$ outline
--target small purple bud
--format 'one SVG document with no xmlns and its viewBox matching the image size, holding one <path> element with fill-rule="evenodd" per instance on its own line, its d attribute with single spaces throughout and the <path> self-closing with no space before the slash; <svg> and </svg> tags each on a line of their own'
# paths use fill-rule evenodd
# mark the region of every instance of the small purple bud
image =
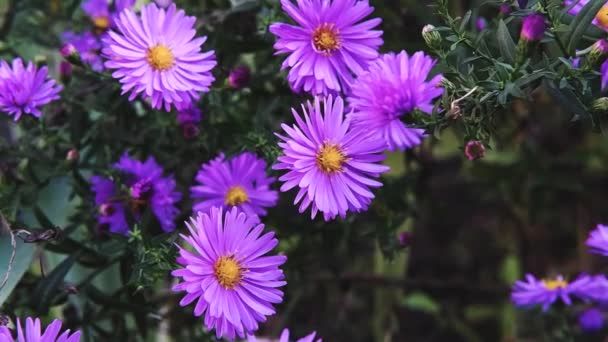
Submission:
<svg viewBox="0 0 608 342">
<path fill-rule="evenodd" d="M 584 311 L 579 315 L 578 319 L 579 325 L 583 331 L 588 332 L 594 332 L 598 331 L 602 329 L 604 325 L 604 318 L 603 314 L 599 309 L 595 308 L 591 308 Z"/>
<path fill-rule="evenodd" d="M 510 5 L 506 3 L 504 3 L 499 6 L 499 10 L 501 14 L 506 15 L 510 14 L 512 11 L 512 9 Z"/>
<path fill-rule="evenodd" d="M 202 111 L 197 107 L 193 104 L 184 108 L 178 110 L 177 119 L 179 125 L 190 124 L 196 124 L 200 123 L 202 115 Z"/>
<path fill-rule="evenodd" d="M 173 2 L 172 0 L 154 0 L 155 3 L 158 7 L 162 8 L 166 8 L 170 6 Z"/>
<path fill-rule="evenodd" d="M 544 16 L 538 13 L 534 13 L 524 17 L 523 22 L 522 28 L 520 36 L 525 40 L 531 42 L 538 41 L 543 38 L 546 29 L 546 25 Z"/>
<path fill-rule="evenodd" d="M 61 55 L 66 58 L 71 56 L 73 55 L 77 55 L 78 53 L 74 45 L 70 43 L 67 43 L 63 45 L 60 50 Z"/>
<path fill-rule="evenodd" d="M 483 31 L 487 26 L 487 21 L 485 18 L 481 17 L 479 17 L 476 22 L 476 27 L 478 31 Z"/>
<path fill-rule="evenodd" d="M 465 154 L 470 161 L 471 161 L 483 158 L 485 154 L 485 147 L 482 142 L 478 141 L 470 141 L 466 144 L 465 149 Z"/>
<path fill-rule="evenodd" d="M 77 149 L 73 148 L 68 151 L 66 156 L 66 160 L 71 161 L 75 161 L 79 159 L 79 152 Z"/>
<path fill-rule="evenodd" d="M 194 138 L 199 135 L 200 131 L 198 127 L 195 125 L 191 123 L 187 123 L 183 125 L 182 126 L 182 134 L 185 139 L 189 140 Z"/>
<path fill-rule="evenodd" d="M 412 238 L 412 234 L 409 232 L 400 232 L 398 236 L 398 238 L 399 246 L 402 248 L 406 248 L 410 246 Z"/>
<path fill-rule="evenodd" d="M 231 88 L 236 89 L 240 89 L 245 87 L 249 84 L 251 76 L 249 68 L 246 66 L 240 66 L 232 70 L 231 69 L 228 79 L 228 84 Z"/>
</svg>

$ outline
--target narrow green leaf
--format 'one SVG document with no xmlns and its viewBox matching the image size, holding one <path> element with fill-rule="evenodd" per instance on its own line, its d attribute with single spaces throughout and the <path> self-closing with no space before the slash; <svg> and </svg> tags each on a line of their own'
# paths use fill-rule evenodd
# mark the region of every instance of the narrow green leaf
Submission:
<svg viewBox="0 0 608 342">
<path fill-rule="evenodd" d="M 597 13 L 605 4 L 605 0 L 591 0 L 585 5 L 574 19 L 570 25 L 570 28 L 566 37 L 566 48 L 571 55 L 574 55 L 579 42 L 584 33 L 590 26 Z"/>
<path fill-rule="evenodd" d="M 512 38 L 506 25 L 502 19 L 498 22 L 497 35 L 497 40 L 499 49 L 501 54 L 505 59 L 506 62 L 510 63 L 514 63 L 515 59 L 516 51 L 516 47 L 515 43 Z"/>
<path fill-rule="evenodd" d="M 544 87 L 546 88 L 549 94 L 555 101 L 563 106 L 567 110 L 576 117 L 583 118 L 589 118 L 590 114 L 580 101 L 576 95 L 573 91 L 567 88 L 558 88 L 554 82 L 545 79 L 543 82 Z"/>
<path fill-rule="evenodd" d="M 40 280 L 34 291 L 32 297 L 32 301 L 37 307 L 37 311 L 43 313 L 48 312 L 50 306 L 57 295 L 61 294 L 61 286 L 63 283 L 65 277 L 74 264 L 77 258 L 80 253 L 77 252 L 63 260 L 53 271 L 44 278 Z"/>
<path fill-rule="evenodd" d="M 0 246 L 0 307 L 1 307 L 25 273 L 29 268 L 37 249 L 35 245 L 23 243 L 20 239 L 15 238 L 15 249 L 13 249 L 10 232 L 9 234 L 10 229 L 2 217 L 0 217 Z M 13 258 L 13 250 L 15 254 Z"/>
</svg>

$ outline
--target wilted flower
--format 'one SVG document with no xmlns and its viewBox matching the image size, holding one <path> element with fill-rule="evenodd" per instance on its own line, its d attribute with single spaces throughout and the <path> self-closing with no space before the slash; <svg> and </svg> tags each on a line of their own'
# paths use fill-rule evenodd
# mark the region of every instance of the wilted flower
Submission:
<svg viewBox="0 0 608 342">
<path fill-rule="evenodd" d="M 179 109 L 187 106 L 199 97 L 199 92 L 207 92 L 214 78 L 210 71 L 216 65 L 215 56 L 213 51 L 203 53 L 200 51 L 202 44 L 206 41 L 206 37 L 192 38 L 196 32 L 194 29 L 195 17 L 186 16 L 183 10 L 177 10 L 175 4 L 171 4 L 167 9 L 160 9 L 152 2 L 141 9 L 141 18 L 130 9 L 126 9 L 119 13 L 115 20 L 117 28 L 110 31 L 103 39 L 103 53 L 109 61 L 104 62 L 107 68 L 116 69 L 112 75 L 122 83 L 123 94 L 130 92 L 129 100 L 133 100 L 139 95 L 145 99 L 149 99 L 153 108 L 158 109 L 164 107 L 166 111 L 170 111 L 173 104 Z M 155 27 L 159 21 L 163 22 L 163 26 L 149 31 L 142 28 Z"/>
<path fill-rule="evenodd" d="M 485 147 L 483 143 L 479 141 L 470 141 L 466 144 L 465 149 L 465 154 L 470 161 L 471 159 L 471 161 L 483 158 L 485 154 Z"/>
<path fill-rule="evenodd" d="M 537 41 L 543 38 L 546 27 L 545 19 L 543 15 L 539 13 L 533 13 L 526 16 L 523 20 L 522 28 L 520 36 L 524 40 L 528 42 L 532 42 Z"/>
<path fill-rule="evenodd" d="M 240 89 L 245 87 L 249 84 L 251 76 L 249 68 L 246 66 L 240 66 L 236 68 L 231 70 L 228 77 L 228 84 L 231 88 L 236 89 Z"/>
<path fill-rule="evenodd" d="M 276 178 L 266 176 L 266 162 L 251 153 L 243 153 L 227 160 L 226 161 L 223 152 L 215 159 L 206 164 L 202 165 L 195 178 L 200 185 L 191 186 L 191 196 L 195 201 L 192 212 L 207 211 L 213 207 L 220 207 L 226 209 L 237 207 L 248 215 L 266 215 L 266 208 L 276 205 L 278 198 L 278 192 L 269 188 Z"/>
<path fill-rule="evenodd" d="M 590 249 L 592 253 L 608 256 L 608 226 L 601 224 L 596 225 L 596 229 L 590 232 L 586 244 Z"/>
<path fill-rule="evenodd" d="M 149 206 L 160 223 L 161 227 L 164 231 L 172 231 L 175 227 L 175 218 L 179 212 L 175 205 L 181 198 L 181 193 L 174 191 L 176 184 L 172 176 L 162 178 L 163 170 L 156 162 L 154 158 L 150 157 L 143 163 L 130 157 L 126 152 L 113 167 L 127 175 L 126 184 L 129 189 L 129 194 L 119 194 L 112 180 L 99 176 L 91 177 L 92 190 L 95 194 L 95 202 L 99 209 L 97 216 L 100 225 L 107 225 L 111 232 L 128 235 L 129 226 L 127 223 L 125 213 L 129 212 L 138 220 L 141 216 L 143 207 Z"/>
<path fill-rule="evenodd" d="M 279 179 L 284 182 L 280 190 L 284 192 L 298 186 L 299 190 L 295 200 L 295 204 L 302 202 L 298 211 L 302 212 L 312 205 L 311 218 L 315 217 L 318 211 L 322 211 L 325 221 L 331 220 L 337 216 L 345 217 L 348 210 L 358 212 L 367 209 L 374 196 L 370 189 L 382 186 L 376 179 L 390 168 L 378 163 L 385 158 L 381 153 L 386 145 L 385 141 L 370 133 L 352 130 L 349 119 L 344 120 L 344 104 L 342 98 L 338 97 L 334 99 L 330 96 L 322 101 L 316 97 L 313 105 L 310 101 L 302 106 L 303 121 L 294 108 L 292 111 L 297 124 L 291 127 L 285 124 L 280 125 L 288 136 L 276 135 L 283 141 L 278 144 L 284 152 L 272 169 L 288 171 Z"/>
<path fill-rule="evenodd" d="M 272 231 L 261 236 L 265 226 L 259 223 L 259 217 L 247 215 L 236 208 L 225 212 L 220 208 L 213 207 L 209 213 L 199 212 L 197 217 L 186 223 L 190 235 L 181 235 L 190 249 L 179 248 L 180 256 L 177 260 L 184 268 L 173 271 L 172 276 L 183 278 L 183 282 L 173 287 L 174 291 L 188 292 L 180 302 L 181 307 L 196 302 L 194 313 L 195 317 L 205 314 L 205 324 L 208 329 L 216 329 L 216 337 L 225 337 L 233 340 L 237 335 L 242 338 L 258 329 L 258 322 L 264 322 L 266 317 L 275 313 L 273 305 L 282 302 L 283 292 L 277 288 L 286 285 L 283 273 L 278 267 L 287 261 L 285 256 L 266 256 L 278 243 Z"/>
<path fill-rule="evenodd" d="M 579 325 L 583 331 L 588 332 L 594 332 L 598 331 L 602 329 L 604 325 L 604 315 L 602 311 L 596 308 L 591 308 L 583 311 L 578 317 Z"/>
<path fill-rule="evenodd" d="M 366 70 L 370 62 L 377 58 L 379 46 L 383 43 L 381 30 L 371 30 L 381 23 L 381 19 L 377 18 L 359 22 L 373 12 L 373 7 L 369 6 L 368 0 L 331 0 L 325 1 L 299 0 L 295 6 L 291 0 L 281 0 L 283 10 L 296 22 L 297 26 L 283 23 L 275 23 L 270 26 L 270 30 L 278 39 L 274 46 L 278 54 L 290 54 L 282 65 L 282 69 L 291 68 L 288 75 L 288 80 L 292 89 L 296 92 L 305 91 L 314 94 L 327 94 L 331 92 L 347 91 L 353 81 L 353 74 L 357 75 Z"/>
<path fill-rule="evenodd" d="M 424 135 L 423 129 L 409 127 L 401 119 L 416 109 L 428 114 L 432 112 L 434 99 L 443 93 L 443 89 L 439 87 L 442 76 L 438 74 L 429 80 L 429 75 L 436 61 L 422 52 L 417 52 L 410 56 L 404 51 L 398 54 L 392 53 L 384 54 L 371 64 L 369 70 L 356 79 L 347 101 L 354 110 L 349 116 L 355 129 L 362 129 L 384 139 L 386 143 L 386 148 L 393 150 L 403 150 L 420 144 Z"/>
<path fill-rule="evenodd" d="M 308 335 L 302 338 L 296 340 L 296 342 L 323 342 L 320 338 L 315 340 L 316 332 L 313 332 Z M 290 342 L 289 338 L 290 334 L 289 329 L 284 329 L 281 334 L 279 339 L 278 342 Z M 248 337 L 247 341 L 250 342 L 258 342 L 258 339 L 253 335 L 248 335 Z"/>
<path fill-rule="evenodd" d="M 10 115 L 14 115 L 14 121 L 19 120 L 22 114 L 29 114 L 39 118 L 42 114 L 39 107 L 59 98 L 59 92 L 64 88 L 60 85 L 57 85 L 55 80 L 48 79 L 48 70 L 46 66 L 39 69 L 30 61 L 25 67 L 21 58 L 17 58 L 12 61 L 12 67 L 5 61 L 0 61 L 0 110 Z"/>
<path fill-rule="evenodd" d="M 80 330 L 73 333 L 68 329 L 59 335 L 62 325 L 62 321 L 55 319 L 43 332 L 41 329 L 41 323 L 38 318 L 34 319 L 27 317 L 25 323 L 25 329 L 21 326 L 21 322 L 17 318 L 17 331 L 16 338 L 14 338 L 9 329 L 5 326 L 0 326 L 0 342 L 76 342 L 80 341 Z"/>
</svg>

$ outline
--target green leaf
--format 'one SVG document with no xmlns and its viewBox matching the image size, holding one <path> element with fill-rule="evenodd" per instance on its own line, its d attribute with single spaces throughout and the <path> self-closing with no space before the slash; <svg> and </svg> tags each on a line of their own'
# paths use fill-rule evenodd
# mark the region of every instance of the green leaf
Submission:
<svg viewBox="0 0 608 342">
<path fill-rule="evenodd" d="M 586 118 L 591 117 L 589 113 L 573 91 L 567 88 L 558 88 L 554 82 L 544 79 L 543 82 L 544 87 L 546 88 L 549 94 L 556 102 L 560 104 L 573 115 L 578 118 Z"/>
<path fill-rule="evenodd" d="M 506 62 L 510 63 L 514 63 L 515 59 L 516 51 L 516 46 L 512 38 L 506 25 L 502 19 L 498 22 L 497 34 L 497 40 L 499 49 L 501 54 L 505 59 Z"/>
<path fill-rule="evenodd" d="M 440 307 L 438 303 L 426 294 L 421 292 L 414 292 L 409 295 L 403 300 L 402 304 L 406 306 L 411 309 L 425 312 L 435 314 L 439 313 Z"/>
<path fill-rule="evenodd" d="M 26 244 L 17 238 L 15 238 L 15 250 L 14 258 L 10 258 L 13 254 L 13 250 L 10 233 L 7 233 L 10 229 L 2 217 L 0 217 L 0 249 L 0 285 L 2 285 L 7 274 L 8 274 L 7 280 L 0 289 L 0 307 L 1 307 L 25 273 L 29 268 L 34 256 L 37 251 L 37 246 L 30 244 Z"/>
<path fill-rule="evenodd" d="M 597 13 L 605 4 L 605 0 L 591 0 L 588 4 L 584 6 L 572 22 L 566 37 L 566 47 L 568 52 L 572 55 L 574 55 L 579 42 L 584 33 L 590 26 Z"/>
<path fill-rule="evenodd" d="M 57 295 L 62 294 L 61 285 L 63 285 L 64 279 L 74 264 L 80 252 L 77 252 L 65 259 L 49 274 L 45 278 L 41 279 L 36 287 L 32 296 L 32 301 L 37 307 L 37 312 L 47 313 L 54 299 Z"/>
</svg>

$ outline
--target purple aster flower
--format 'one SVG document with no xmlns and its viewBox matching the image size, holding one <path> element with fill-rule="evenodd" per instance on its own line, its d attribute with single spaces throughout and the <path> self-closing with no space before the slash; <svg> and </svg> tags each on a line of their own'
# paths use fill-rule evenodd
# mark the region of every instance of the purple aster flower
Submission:
<svg viewBox="0 0 608 342">
<path fill-rule="evenodd" d="M 240 89 L 245 87 L 249 84 L 251 77 L 250 69 L 246 66 L 240 66 L 236 68 L 231 70 L 228 77 L 228 84 L 231 88 L 236 89 Z"/>
<path fill-rule="evenodd" d="M 543 38 L 546 27 L 545 19 L 543 15 L 539 13 L 533 13 L 524 17 L 520 37 L 526 41 L 531 42 L 538 41 Z"/>
<path fill-rule="evenodd" d="M 91 183 L 91 189 L 95 194 L 95 203 L 98 209 L 96 216 L 100 226 L 105 227 L 112 233 L 126 234 L 129 230 L 129 226 L 126 220 L 125 212 L 125 207 L 118 194 L 114 183 L 109 179 L 99 176 L 93 176 L 90 181 Z"/>
<path fill-rule="evenodd" d="M 179 108 L 185 107 L 191 102 L 199 97 L 198 92 L 207 92 L 214 78 L 210 71 L 216 64 L 214 51 L 201 52 L 201 45 L 206 41 L 206 37 L 193 38 L 196 33 L 194 27 L 195 17 L 186 16 L 184 10 L 177 10 L 175 4 L 171 4 L 167 9 L 160 9 L 152 2 L 141 9 L 141 17 L 136 16 L 132 9 L 124 9 L 116 18 L 116 30 L 110 30 L 103 39 L 104 47 L 102 51 L 108 59 L 104 65 L 108 68 L 117 70 L 112 75 L 122 83 L 123 93 L 131 92 L 129 100 L 134 100 L 137 95 L 150 100 L 153 108 L 160 109 L 164 104 L 165 110 L 170 111 L 172 104 Z M 163 22 L 163 26 L 158 26 L 158 22 Z"/>
<path fill-rule="evenodd" d="M 313 332 L 308 335 L 302 338 L 296 340 L 296 342 L 323 342 L 320 338 L 315 340 L 316 332 Z M 290 334 L 289 329 L 284 329 L 281 334 L 279 339 L 278 342 L 290 342 L 289 338 Z M 259 339 L 259 340 L 253 335 L 248 335 L 247 340 L 249 342 L 263 342 L 267 341 L 269 342 L 272 340 L 263 339 Z"/>
<path fill-rule="evenodd" d="M 182 282 L 173 287 L 174 291 L 188 292 L 180 302 L 181 307 L 197 301 L 194 310 L 195 317 L 205 314 L 205 324 L 208 329 L 216 329 L 217 338 L 226 337 L 232 340 L 238 335 L 242 338 L 258 329 L 258 322 L 264 322 L 266 317 L 275 313 L 273 305 L 282 302 L 283 292 L 277 288 L 285 285 L 283 272 L 278 267 L 287 261 L 285 256 L 270 256 L 266 255 L 279 243 L 272 232 L 261 235 L 264 228 L 257 216 L 251 216 L 241 212 L 236 207 L 224 214 L 222 208 L 212 208 L 209 213 L 199 212 L 197 218 L 192 218 L 188 226 L 190 235 L 181 235 L 189 249 L 179 247 L 180 256 L 177 260 L 184 268 L 173 271 L 172 276 L 184 278 Z"/>
<path fill-rule="evenodd" d="M 59 98 L 59 93 L 62 89 L 62 85 L 57 85 L 55 80 L 48 79 L 48 70 L 46 66 L 39 69 L 31 62 L 25 67 L 23 61 L 19 58 L 12 60 L 12 67 L 5 61 L 0 61 L 0 110 L 10 115 L 14 115 L 14 121 L 18 121 L 23 113 L 32 115 L 38 118 L 42 115 L 39 107 Z"/>
<path fill-rule="evenodd" d="M 207 211 L 213 207 L 220 207 L 227 209 L 237 206 L 248 215 L 266 215 L 266 208 L 276 205 L 278 198 L 278 192 L 269 188 L 276 178 L 266 176 L 266 162 L 251 153 L 243 153 L 226 161 L 223 152 L 217 158 L 202 166 L 195 178 L 197 182 L 202 184 L 191 187 L 191 196 L 195 201 L 192 211 Z"/>
<path fill-rule="evenodd" d="M 94 70 L 99 72 L 104 70 L 102 59 L 100 55 L 101 43 L 93 33 L 88 31 L 80 34 L 70 31 L 65 31 L 62 35 L 62 41 L 69 44 L 73 45 L 76 49 L 82 61 L 90 66 Z"/>
<path fill-rule="evenodd" d="M 603 275 L 599 275 L 591 276 L 583 274 L 577 278 L 578 282 L 578 285 L 574 292 L 581 299 L 587 302 L 594 302 L 603 304 L 608 303 L 608 279 Z"/>
<path fill-rule="evenodd" d="M 107 0 L 85 0 L 81 5 L 83 10 L 90 18 L 95 29 L 100 32 L 106 31 L 111 25 L 111 21 L 109 4 Z"/>
<path fill-rule="evenodd" d="M 347 211 L 365 211 L 375 195 L 369 190 L 383 185 L 375 179 L 390 168 L 378 163 L 384 159 L 382 152 L 385 146 L 384 140 L 375 137 L 373 133 L 365 134 L 351 129 L 350 119 L 344 119 L 344 104 L 341 96 L 334 99 L 330 96 L 322 101 L 315 97 L 314 105 L 308 101 L 306 106 L 302 105 L 303 121 L 294 108 L 292 111 L 297 124 L 291 127 L 285 124 L 280 125 L 288 136 L 276 135 L 283 141 L 278 144 L 284 152 L 272 169 L 288 171 L 279 179 L 284 182 L 280 190 L 284 192 L 298 186 L 299 190 L 294 203 L 302 202 L 299 209 L 301 213 L 312 205 L 311 218 L 315 217 L 319 210 L 327 221 L 338 216 L 345 217 Z"/>
<path fill-rule="evenodd" d="M 92 190 L 95 194 L 95 202 L 99 209 L 97 216 L 100 225 L 107 225 L 112 233 L 128 234 L 129 227 L 125 215 L 128 211 L 137 219 L 140 219 L 142 206 L 149 206 L 159 221 L 163 231 L 174 231 L 175 225 L 174 221 L 179 211 L 175 205 L 181 198 L 181 193 L 174 191 L 176 184 L 172 176 L 162 178 L 163 170 L 156 162 L 154 158 L 150 157 L 143 163 L 130 157 L 126 152 L 113 167 L 122 172 L 127 176 L 126 184 L 129 189 L 129 195 L 117 193 L 115 184 L 107 178 L 96 176 L 91 177 Z"/>
<path fill-rule="evenodd" d="M 55 320 L 43 331 L 41 331 L 41 323 L 38 318 L 34 319 L 27 317 L 25 324 L 25 329 L 23 329 L 19 319 L 17 319 L 17 331 L 16 338 L 13 338 L 13 336 L 8 328 L 4 326 L 0 326 L 0 342 L 77 342 L 81 339 L 79 330 L 71 334 L 69 329 L 60 334 L 62 323 L 60 320 Z"/>
<path fill-rule="evenodd" d="M 278 54 L 290 54 L 282 65 L 282 69 L 291 68 L 288 75 L 288 80 L 292 89 L 296 92 L 303 90 L 315 94 L 327 94 L 331 92 L 347 91 L 353 81 L 353 74 L 357 75 L 366 70 L 370 62 L 378 58 L 378 47 L 383 44 L 382 31 L 373 29 L 381 23 L 381 19 L 376 18 L 360 22 L 374 11 L 367 0 L 297 0 L 297 7 L 289 0 L 281 0 L 282 9 L 296 22 L 297 26 L 283 23 L 273 23 L 269 29 L 278 39 L 274 46 Z"/>
<path fill-rule="evenodd" d="M 410 56 L 403 50 L 400 54 L 391 53 L 385 54 L 372 63 L 368 71 L 360 76 L 356 81 L 348 98 L 348 102 L 355 112 L 349 115 L 355 127 L 364 129 L 384 138 L 387 147 L 391 150 L 403 150 L 420 144 L 424 135 L 424 130 L 410 127 L 399 119 L 417 109 L 428 114 L 432 112 L 434 99 L 442 94 L 443 90 L 440 86 L 442 75 L 437 75 L 427 82 L 430 72 L 436 61 L 422 52 L 417 52 Z"/>
<path fill-rule="evenodd" d="M 602 224 L 598 224 L 595 230 L 591 231 L 588 238 L 586 242 L 587 246 L 590 247 L 591 252 L 597 254 L 608 256 L 608 226 Z"/>
<path fill-rule="evenodd" d="M 561 275 L 554 279 L 549 279 L 539 280 L 527 273 L 525 281 L 516 281 L 513 287 L 511 297 L 514 304 L 519 307 L 530 307 L 538 305 L 542 305 L 542 310 L 546 311 L 557 299 L 561 299 L 564 304 L 569 305 L 572 303 L 570 295 L 582 296 L 580 290 L 585 288 L 592 279 L 586 275 L 581 275 L 573 283 L 568 283 Z"/>
<path fill-rule="evenodd" d="M 601 310 L 595 308 L 591 308 L 582 312 L 578 317 L 579 325 L 583 331 L 588 332 L 594 332 L 598 331 L 602 329 L 604 325 L 604 316 Z"/>
<path fill-rule="evenodd" d="M 605 31 L 608 31 L 608 4 L 600 9 L 597 13 L 595 17 L 592 22 L 595 25 L 599 28 Z M 589 3 L 589 0 L 564 0 L 564 6 L 569 7 L 568 13 L 575 16 Z"/>
</svg>

